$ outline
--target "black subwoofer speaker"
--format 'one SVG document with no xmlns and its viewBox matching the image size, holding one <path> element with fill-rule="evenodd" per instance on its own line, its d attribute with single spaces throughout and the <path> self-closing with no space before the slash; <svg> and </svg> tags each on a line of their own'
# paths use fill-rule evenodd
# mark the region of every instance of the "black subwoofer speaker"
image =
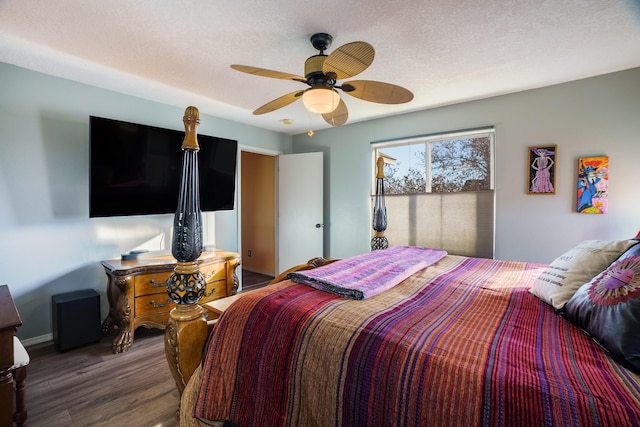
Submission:
<svg viewBox="0 0 640 427">
<path fill-rule="evenodd" d="M 52 295 L 53 337 L 56 348 L 61 352 L 87 344 L 98 342 L 101 334 L 100 315 L 100 296 L 94 289 L 86 289 L 56 295 Z"/>
</svg>

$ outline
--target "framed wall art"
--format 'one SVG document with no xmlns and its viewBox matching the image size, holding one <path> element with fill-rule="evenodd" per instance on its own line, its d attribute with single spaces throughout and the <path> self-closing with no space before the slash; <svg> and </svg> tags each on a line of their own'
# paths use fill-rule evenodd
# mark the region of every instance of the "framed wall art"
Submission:
<svg viewBox="0 0 640 427">
<path fill-rule="evenodd" d="M 603 214 L 607 212 L 608 208 L 608 172 L 609 168 L 607 155 L 597 157 L 587 157 L 579 159 L 578 168 L 577 193 L 577 212 L 581 213 L 596 214 Z"/>
<path fill-rule="evenodd" d="M 545 146 L 536 146 L 528 147 L 528 194 L 555 194 L 556 159 L 557 149 L 557 145 L 549 145 Z"/>
</svg>

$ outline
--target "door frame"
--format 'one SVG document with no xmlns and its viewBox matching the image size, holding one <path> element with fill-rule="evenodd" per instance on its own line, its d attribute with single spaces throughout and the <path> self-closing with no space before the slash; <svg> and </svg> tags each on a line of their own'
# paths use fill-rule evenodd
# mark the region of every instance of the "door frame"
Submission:
<svg viewBox="0 0 640 427">
<path fill-rule="evenodd" d="M 276 157 L 284 153 L 282 151 L 266 149 L 258 147 L 239 144 L 237 156 L 238 161 L 237 176 L 238 184 L 236 185 L 237 191 L 237 246 L 240 257 L 240 268 L 242 268 L 243 251 L 242 244 L 242 210 L 241 195 L 242 186 L 241 179 L 242 173 L 241 151 Z M 277 158 L 273 165 L 276 169 L 274 175 L 274 197 L 276 198 L 275 209 L 275 226 L 274 252 L 276 259 L 275 267 L 277 271 L 277 255 L 279 248 L 278 236 L 279 228 L 279 223 L 277 213 L 278 188 L 277 185 L 278 181 L 277 162 Z M 240 287 L 242 282 L 241 274 L 239 274 Z"/>
</svg>

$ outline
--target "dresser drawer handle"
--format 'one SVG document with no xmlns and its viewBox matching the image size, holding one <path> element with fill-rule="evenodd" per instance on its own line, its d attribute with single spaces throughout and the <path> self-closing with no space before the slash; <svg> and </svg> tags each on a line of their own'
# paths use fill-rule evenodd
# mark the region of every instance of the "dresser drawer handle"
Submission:
<svg viewBox="0 0 640 427">
<path fill-rule="evenodd" d="M 154 279 L 152 279 L 151 278 L 150 283 L 153 287 L 165 287 L 166 289 L 166 283 L 156 283 Z"/>
<path fill-rule="evenodd" d="M 205 279 L 205 281 L 209 281 L 208 280 L 213 277 L 221 271 L 219 270 L 214 270 L 209 273 L 204 273 L 203 275 Z"/>
<path fill-rule="evenodd" d="M 162 308 L 168 306 L 171 302 L 171 300 L 169 299 L 167 299 L 167 303 L 163 304 L 158 304 L 154 301 L 156 300 L 152 300 L 148 303 L 151 305 L 155 308 Z"/>
<path fill-rule="evenodd" d="M 207 293 L 205 291 L 205 297 L 208 297 L 214 294 L 216 290 L 216 287 L 212 288 L 211 292 Z"/>
</svg>

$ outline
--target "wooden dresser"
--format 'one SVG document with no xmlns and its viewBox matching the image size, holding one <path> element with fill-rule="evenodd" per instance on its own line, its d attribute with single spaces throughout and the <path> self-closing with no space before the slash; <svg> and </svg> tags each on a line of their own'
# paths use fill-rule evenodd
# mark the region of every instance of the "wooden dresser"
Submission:
<svg viewBox="0 0 640 427">
<path fill-rule="evenodd" d="M 22 323 L 7 285 L 2 285 L 0 288 L 0 426 L 9 426 L 13 425 L 14 388 L 14 381 L 11 369 L 14 363 L 14 334 L 17 327 L 21 326 Z"/>
<path fill-rule="evenodd" d="M 107 294 L 110 312 L 102 324 L 102 333 L 110 333 L 117 327 L 118 333 L 112 342 L 112 348 L 115 353 L 127 351 L 132 345 L 135 329 L 141 326 L 164 329 L 168 320 L 170 311 L 175 305 L 169 300 L 166 290 L 166 283 L 177 263 L 170 253 L 157 254 L 147 253 L 134 260 L 113 259 L 101 262 L 108 277 Z M 220 298 L 235 294 L 238 287 L 236 269 L 239 264 L 239 254 L 220 250 L 203 251 L 197 263 L 207 283 L 204 298 L 199 302 L 202 304 Z"/>
</svg>

